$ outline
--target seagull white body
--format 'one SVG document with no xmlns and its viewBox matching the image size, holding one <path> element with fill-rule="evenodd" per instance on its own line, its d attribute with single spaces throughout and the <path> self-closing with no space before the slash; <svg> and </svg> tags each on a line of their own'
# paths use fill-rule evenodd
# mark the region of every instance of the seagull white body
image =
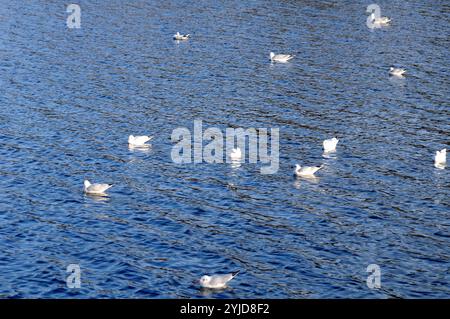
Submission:
<svg viewBox="0 0 450 319">
<path fill-rule="evenodd" d="M 283 54 L 275 54 L 274 52 L 270 52 L 270 60 L 276 62 L 287 62 L 293 58 L 294 56 L 295 55 Z"/>
<path fill-rule="evenodd" d="M 112 185 L 110 184 L 92 184 L 87 180 L 85 180 L 84 183 L 84 192 L 87 194 L 101 195 L 105 195 L 105 191 L 112 187 Z"/>
<path fill-rule="evenodd" d="M 206 275 L 202 276 L 199 281 L 200 284 L 203 288 L 216 289 L 226 288 L 228 282 L 234 278 L 235 278 L 239 271 L 237 271 L 232 273 L 220 275 L 211 275 L 213 276 Z"/>
<path fill-rule="evenodd" d="M 334 152 L 339 141 L 340 140 L 334 137 L 330 139 L 328 139 L 323 141 L 323 146 L 325 154 L 326 153 L 330 152 Z"/>
<path fill-rule="evenodd" d="M 241 159 L 242 155 L 241 149 L 239 148 L 233 148 L 233 149 L 230 154 L 230 156 L 231 160 L 236 161 Z"/>
<path fill-rule="evenodd" d="M 128 141 L 129 145 L 134 146 L 145 146 L 148 144 L 144 144 L 149 141 L 154 137 L 148 136 L 136 136 L 130 135 L 128 139 Z"/>
<path fill-rule="evenodd" d="M 445 165 L 446 163 L 446 149 L 442 149 L 441 151 L 436 151 L 435 160 L 435 165 L 440 166 Z"/>
<path fill-rule="evenodd" d="M 399 77 L 403 77 L 406 72 L 406 70 L 401 68 L 398 68 L 390 67 L 389 74 L 393 76 Z"/>
<path fill-rule="evenodd" d="M 174 40 L 188 40 L 190 38 L 190 34 L 183 35 L 178 32 L 173 36 Z"/>
<path fill-rule="evenodd" d="M 295 173 L 297 176 L 306 177 L 314 177 L 314 174 L 324 166 L 322 165 L 319 167 L 301 166 L 297 164 L 296 163 Z"/>
<path fill-rule="evenodd" d="M 371 18 L 373 22 L 374 26 L 379 27 L 384 26 L 388 26 L 390 24 L 391 20 L 390 18 L 386 17 L 382 17 L 376 18 L 374 13 L 372 11 Z"/>
</svg>

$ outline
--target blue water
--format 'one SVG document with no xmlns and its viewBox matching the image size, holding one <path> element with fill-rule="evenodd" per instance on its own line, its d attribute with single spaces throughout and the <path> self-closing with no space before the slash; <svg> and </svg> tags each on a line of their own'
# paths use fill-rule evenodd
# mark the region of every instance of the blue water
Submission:
<svg viewBox="0 0 450 319">
<path fill-rule="evenodd" d="M 66 28 L 66 1 L 0 1 L 0 298 L 257 298 L 450 298 L 450 180 L 448 170 L 433 167 L 434 151 L 450 146 L 449 69 L 448 55 L 450 6 L 448 1 L 376 1 L 383 14 L 394 19 L 390 27 L 370 31 L 366 25 L 368 1 L 98 1 L 81 0 L 81 29 Z M 192 129 L 194 120 L 202 120 L 204 127 L 280 128 L 280 169 L 276 175 L 261 175 L 258 164 L 245 164 L 236 169 L 227 164 L 174 164 L 170 158 L 172 130 L 182 126 Z M 207 273 L 235 271 L 242 270 L 226 290 L 214 292 L 202 290 L 192 281 Z M 83 179 L 114 184 L 105 199 L 83 195 Z M 149 150 L 130 150 L 127 145 L 128 134 L 149 134 L 155 137 Z M 314 180 L 294 179 L 292 165 L 325 165 Z M 66 266 L 81 265 L 81 289 L 66 288 Z M 381 269 L 381 289 L 368 289 L 366 267 L 376 263 Z M 327 159 L 322 156 L 321 141 L 334 135 L 340 139 L 337 152 Z M 297 55 L 289 64 L 270 64 L 269 51 Z M 408 76 L 397 81 L 386 74 L 391 65 L 407 68 Z M 177 43 L 171 39 L 175 32 L 192 33 L 190 41 Z"/>
</svg>

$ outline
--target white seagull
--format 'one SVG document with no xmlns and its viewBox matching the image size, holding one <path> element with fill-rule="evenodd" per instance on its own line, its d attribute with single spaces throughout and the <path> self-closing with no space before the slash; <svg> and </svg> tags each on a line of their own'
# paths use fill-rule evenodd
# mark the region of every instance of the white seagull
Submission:
<svg viewBox="0 0 450 319">
<path fill-rule="evenodd" d="M 297 176 L 306 177 L 314 177 L 314 174 L 324 166 L 322 165 L 319 167 L 305 166 L 303 167 L 297 164 L 296 163 L 295 173 Z"/>
<path fill-rule="evenodd" d="M 390 67 L 389 74 L 393 76 L 399 77 L 403 77 L 406 72 L 406 70 L 401 68 L 398 68 Z"/>
<path fill-rule="evenodd" d="M 333 138 L 324 140 L 323 143 L 324 152 L 326 153 L 330 152 L 334 152 L 339 141 L 340 140 L 334 137 Z"/>
<path fill-rule="evenodd" d="M 130 146 L 148 146 L 148 144 L 144 144 L 149 141 L 154 137 L 152 136 L 136 136 L 130 135 L 128 139 L 128 142 Z"/>
<path fill-rule="evenodd" d="M 436 151 L 435 160 L 435 166 L 441 168 L 446 165 L 446 149 L 442 149 L 441 151 Z"/>
<path fill-rule="evenodd" d="M 239 147 L 237 148 L 233 148 L 233 149 L 230 154 L 230 157 L 232 161 L 237 161 L 241 159 L 242 155 L 241 149 Z"/>
<path fill-rule="evenodd" d="M 391 20 L 390 18 L 386 17 L 382 17 L 376 18 L 374 13 L 373 11 L 370 17 L 375 27 L 387 26 L 390 24 Z"/>
<path fill-rule="evenodd" d="M 238 271 L 232 273 L 220 275 L 211 275 L 213 276 L 206 275 L 202 276 L 199 281 L 200 285 L 204 288 L 217 289 L 225 288 L 226 287 L 228 282 L 234 278 L 237 277 L 235 276 L 239 273 L 239 269 Z"/>
<path fill-rule="evenodd" d="M 99 195 L 106 195 L 105 192 L 107 190 L 113 186 L 114 185 L 108 184 L 92 184 L 87 180 L 85 180 L 84 183 L 84 191 L 86 194 Z"/>
<path fill-rule="evenodd" d="M 178 32 L 173 36 L 174 40 L 188 40 L 190 38 L 190 34 L 183 35 Z"/>
<path fill-rule="evenodd" d="M 294 56 L 295 55 L 285 54 L 275 54 L 274 52 L 270 52 L 270 59 L 271 61 L 280 62 L 287 62 L 293 58 Z"/>
</svg>

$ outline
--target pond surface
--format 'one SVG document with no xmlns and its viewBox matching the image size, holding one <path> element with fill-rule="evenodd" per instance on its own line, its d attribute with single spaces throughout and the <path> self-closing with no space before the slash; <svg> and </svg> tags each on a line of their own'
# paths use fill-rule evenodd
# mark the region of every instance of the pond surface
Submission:
<svg viewBox="0 0 450 319">
<path fill-rule="evenodd" d="M 392 18 L 392 26 L 371 31 L 366 25 L 368 1 L 120 1 L 81 1 L 81 29 L 67 29 L 66 2 L 62 1 L 0 1 L 0 298 L 255 298 L 450 298 L 450 171 L 433 167 L 434 151 L 450 146 L 449 71 L 448 51 L 450 7 L 448 1 L 377 1 L 382 14 Z M 280 168 L 276 174 L 261 175 L 260 164 L 173 164 L 171 131 L 182 126 L 193 130 L 194 119 L 203 121 L 203 127 L 279 128 L 280 132 Z M 240 269 L 240 273 L 224 291 L 202 291 L 192 281 L 204 274 L 231 272 Z M 106 198 L 83 195 L 83 179 L 114 184 Z M 295 179 L 292 167 L 296 164 L 324 165 L 315 179 Z M 66 288 L 66 268 L 70 263 L 81 266 L 81 289 Z M 150 149 L 128 149 L 127 135 L 154 135 Z M 368 289 L 366 267 L 375 263 L 381 268 L 381 289 Z M 340 139 L 336 154 L 322 156 L 322 140 L 335 136 Z M 270 52 L 296 54 L 288 64 L 273 64 L 268 60 Z M 388 78 L 389 66 L 405 67 L 408 73 L 405 79 Z M 176 31 L 192 34 L 191 40 L 178 43 L 171 38 Z"/>
</svg>

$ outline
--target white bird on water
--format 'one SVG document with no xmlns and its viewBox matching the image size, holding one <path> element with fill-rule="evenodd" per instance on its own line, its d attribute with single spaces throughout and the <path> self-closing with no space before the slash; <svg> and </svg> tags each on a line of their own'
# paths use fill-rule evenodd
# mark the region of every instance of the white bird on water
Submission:
<svg viewBox="0 0 450 319">
<path fill-rule="evenodd" d="M 406 72 L 406 70 L 401 68 L 398 68 L 390 67 L 389 74 L 393 76 L 399 77 L 403 77 Z"/>
<path fill-rule="evenodd" d="M 154 137 L 152 136 L 136 136 L 130 135 L 128 139 L 128 142 L 130 146 L 148 146 L 148 144 L 144 144 L 149 141 Z"/>
<path fill-rule="evenodd" d="M 86 194 L 99 195 L 106 195 L 105 192 L 107 190 L 113 186 L 112 184 L 92 184 L 87 180 L 85 180 L 84 183 L 84 191 Z"/>
<path fill-rule="evenodd" d="M 446 149 L 442 149 L 441 151 L 436 151 L 435 160 L 435 166 L 439 168 L 444 168 L 446 164 Z"/>
<path fill-rule="evenodd" d="M 237 277 L 235 276 L 239 273 L 239 269 L 238 271 L 232 273 L 220 275 L 216 274 L 211 276 L 207 275 L 202 276 L 199 281 L 200 285 L 204 288 L 217 289 L 225 288 L 226 287 L 228 282 L 234 278 Z"/>
<path fill-rule="evenodd" d="M 322 165 L 318 167 L 308 166 L 303 166 L 303 167 L 297 164 L 296 163 L 295 173 L 297 176 L 306 177 L 314 177 L 314 174 L 324 166 Z"/>
<path fill-rule="evenodd" d="M 382 17 L 376 18 L 374 13 L 373 11 L 370 17 L 370 18 L 372 21 L 374 26 L 376 27 L 387 26 L 390 24 L 391 20 L 390 18 L 386 17 Z"/>
<path fill-rule="evenodd" d="M 336 150 L 336 147 L 339 141 L 340 140 L 334 137 L 333 138 L 324 140 L 323 143 L 324 152 L 326 153 L 333 152 Z"/>
<path fill-rule="evenodd" d="M 270 52 L 270 60 L 276 62 L 287 62 L 293 58 L 294 56 L 295 55 L 285 54 L 275 54 L 274 52 Z"/>
<path fill-rule="evenodd" d="M 173 36 L 174 40 L 188 40 L 190 38 L 190 34 L 183 35 L 178 32 Z"/>
<path fill-rule="evenodd" d="M 241 159 L 242 155 L 241 149 L 239 147 L 237 148 L 233 148 L 233 149 L 230 154 L 230 157 L 232 161 L 237 161 Z"/>
</svg>

